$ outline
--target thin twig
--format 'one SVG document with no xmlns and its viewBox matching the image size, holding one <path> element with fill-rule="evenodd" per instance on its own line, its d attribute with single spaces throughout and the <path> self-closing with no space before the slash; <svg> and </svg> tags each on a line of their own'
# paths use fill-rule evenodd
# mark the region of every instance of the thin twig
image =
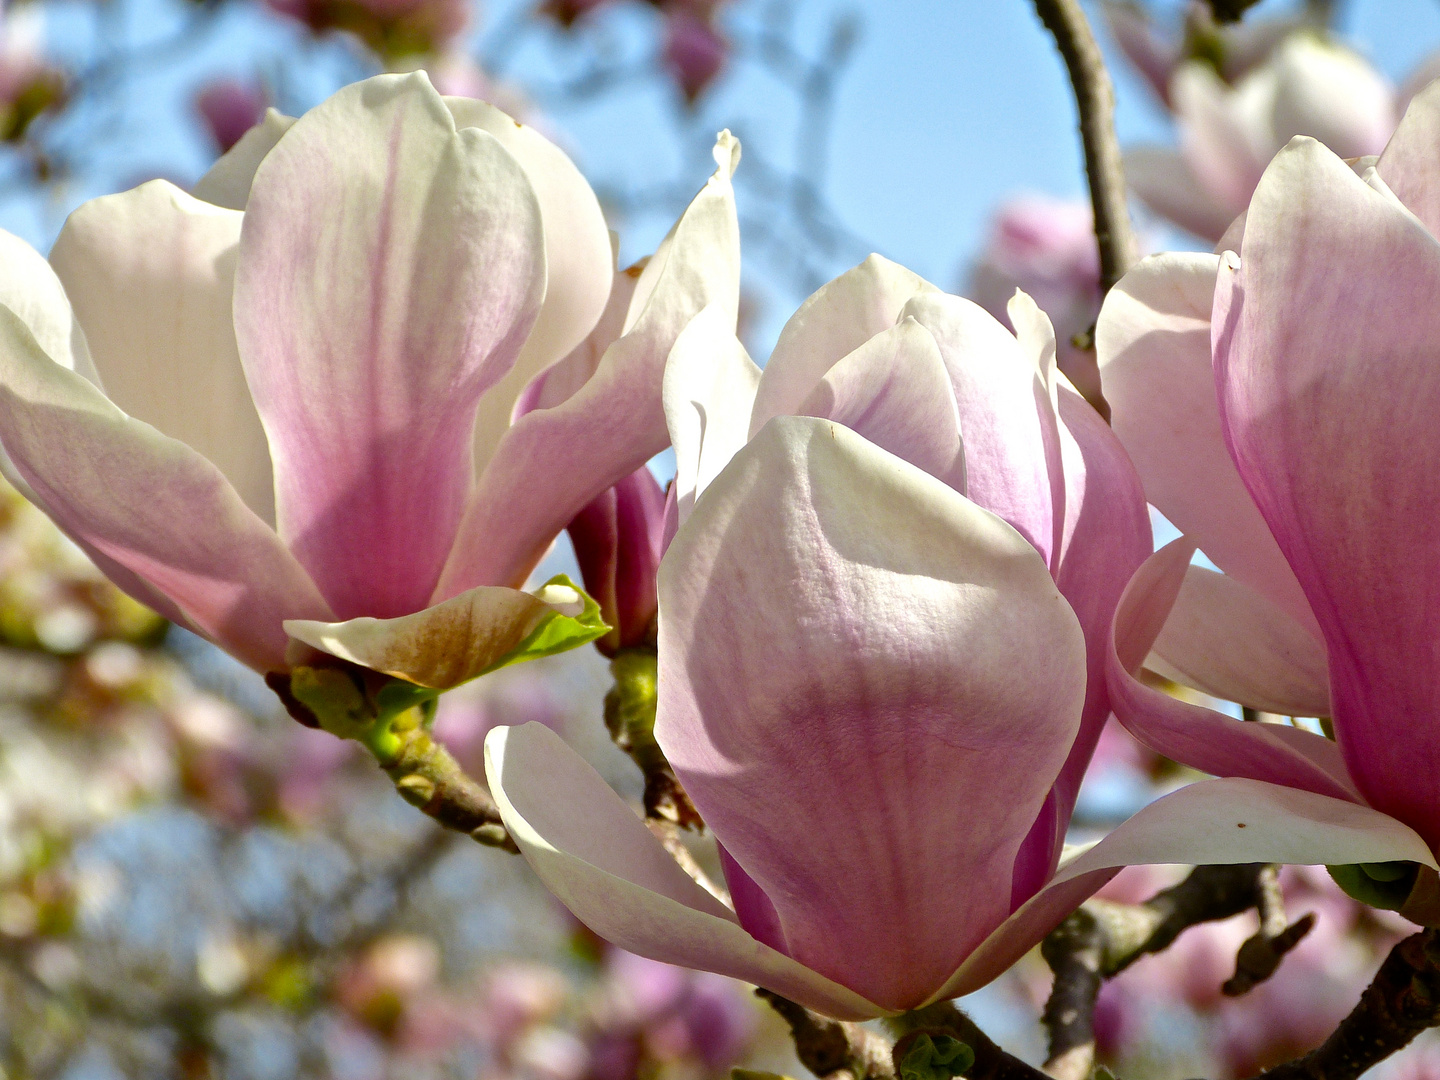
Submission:
<svg viewBox="0 0 1440 1080">
<path fill-rule="evenodd" d="M 1114 103 L 1113 88 L 1098 45 L 1078 0 L 1034 0 L 1035 9 L 1054 39 L 1067 68 L 1076 100 L 1101 266 L 1100 287 L 1102 297 L 1121 278 L 1135 258 L 1135 247 L 1128 213 L 1126 191 L 1121 155 L 1113 121 Z"/>
</svg>

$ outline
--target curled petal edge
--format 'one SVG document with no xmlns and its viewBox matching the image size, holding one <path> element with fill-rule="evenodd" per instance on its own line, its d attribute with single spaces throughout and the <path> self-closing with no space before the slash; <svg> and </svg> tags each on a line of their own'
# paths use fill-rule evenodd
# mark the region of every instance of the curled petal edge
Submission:
<svg viewBox="0 0 1440 1080">
<path fill-rule="evenodd" d="M 428 689 L 446 690 L 505 666 L 566 651 L 599 639 L 611 629 L 602 619 L 598 604 L 564 575 L 558 575 L 533 593 L 502 587 L 480 586 L 413 614 L 387 619 L 362 617 L 340 622 L 286 620 L 284 630 L 295 640 L 327 654 Z"/>
<path fill-rule="evenodd" d="M 723 974 L 772 989 L 809 1007 L 841 1019 L 864 1020 L 891 1013 L 755 939 L 740 926 L 733 913 L 689 878 L 626 804 L 579 755 L 543 724 L 492 729 L 485 743 L 486 776 L 501 817 L 525 858 L 552 893 L 597 934 L 622 948 L 654 960 Z"/>
<path fill-rule="evenodd" d="M 1188 573 L 1194 544 L 1182 536 L 1154 554 L 1141 566 L 1127 586 L 1114 617 L 1107 666 L 1107 681 L 1112 708 L 1120 722 L 1145 745 L 1168 757 L 1214 775 L 1261 780 L 1355 802 L 1362 801 L 1346 769 L 1338 746 L 1324 737 L 1284 725 L 1249 723 L 1182 701 L 1140 682 L 1134 675 L 1154 646 Z"/>
<path fill-rule="evenodd" d="M 1122 867 L 1143 864 L 1219 865 L 1260 862 L 1306 865 L 1409 861 L 1436 868 L 1435 858 L 1419 835 L 1399 821 L 1361 804 L 1287 787 L 1242 778 L 1199 781 L 1157 800 L 1120 825 L 1104 839 L 1063 863 L 1049 884 L 994 931 L 967 959 L 933 1001 L 969 994 L 1004 972 Z"/>
</svg>

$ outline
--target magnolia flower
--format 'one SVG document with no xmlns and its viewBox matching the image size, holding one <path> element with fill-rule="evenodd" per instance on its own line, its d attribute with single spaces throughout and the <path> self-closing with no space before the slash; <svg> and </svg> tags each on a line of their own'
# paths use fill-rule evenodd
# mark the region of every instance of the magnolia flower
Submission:
<svg viewBox="0 0 1440 1080">
<path fill-rule="evenodd" d="M 1013 294 L 1007 315 L 1019 329 L 1018 338 L 972 302 L 950 296 L 902 267 L 874 255 L 816 292 L 787 323 L 762 375 L 724 324 L 724 312 L 704 312 L 681 333 L 666 367 L 664 400 L 677 460 L 675 518 L 681 522 L 704 489 L 743 442 L 777 414 L 822 416 L 846 424 L 880 446 L 930 473 L 1020 531 L 1038 551 L 1086 633 L 1089 686 L 1081 728 L 1017 872 L 1017 889 L 1028 889 L 1054 869 L 1082 775 L 1110 710 L 1102 678 L 1111 615 L 1127 580 L 1153 548 L 1139 480 L 1109 428 L 1056 369 L 1056 340 L 1048 319 L 1025 293 Z"/>
<path fill-rule="evenodd" d="M 1163 255 L 1143 262 L 1114 289 L 1099 318 L 1099 355 L 1117 430 L 1140 470 L 1149 500 L 1187 535 L 1146 561 L 1117 612 L 1108 681 L 1117 714 L 1138 737 L 1165 755 L 1212 773 L 1270 781 L 1383 811 L 1416 831 L 1431 851 L 1440 851 L 1440 790 L 1431 780 L 1440 762 L 1440 735 L 1433 723 L 1439 679 L 1435 553 L 1440 547 L 1440 442 L 1434 437 L 1440 378 L 1433 363 L 1433 297 L 1440 286 L 1439 83 L 1417 97 L 1379 160 L 1348 165 L 1314 139 L 1296 139 L 1271 163 L 1251 200 L 1237 255 Z M 1284 715 L 1329 716 L 1335 741 L 1282 725 L 1243 723 L 1160 694 L 1131 677 L 1154 645 L 1150 664 L 1218 697 Z M 1190 565 L 1196 543 L 1224 574 Z"/>
<path fill-rule="evenodd" d="M 1157 24 L 1148 10 L 1134 0 L 1101 0 L 1101 14 L 1122 53 L 1167 108 L 1172 106 L 1171 78 L 1186 61 L 1199 59 L 1209 62 L 1227 83 L 1232 84 L 1266 60 L 1286 38 L 1303 29 L 1322 30 L 1324 23 L 1308 10 L 1289 17 L 1265 19 L 1247 18 L 1243 22 L 1225 25 L 1217 24 L 1207 4 L 1193 3 L 1185 11 L 1183 35 L 1166 34 Z"/>
<path fill-rule="evenodd" d="M 541 628 L 582 613 L 575 589 L 517 590 L 553 537 L 591 499 L 640 465 L 667 442 L 657 387 L 670 342 L 697 309 L 712 301 L 735 307 L 738 256 L 729 175 L 738 150 L 726 134 L 716 151 L 722 165 L 641 277 L 621 335 L 572 395 L 509 425 L 516 398 L 534 375 L 586 342 L 614 283 L 609 235 L 591 189 L 558 148 L 481 101 L 441 98 L 419 74 L 380 77 L 346 88 L 296 122 L 271 112 L 187 195 L 161 180 L 84 205 L 69 219 L 48 263 L 18 240 L 5 236 L 0 305 L 0 441 L 32 498 L 126 590 L 263 672 L 286 671 L 289 638 L 428 687 L 445 688 L 522 651 Z M 578 641 L 605 630 L 591 620 Z"/>
<path fill-rule="evenodd" d="M 1270 159 L 1295 135 L 1315 136 L 1344 158 L 1378 153 L 1394 128 L 1397 114 L 1394 90 L 1388 81 L 1359 56 L 1310 32 L 1291 34 L 1262 64 L 1229 87 L 1208 63 L 1197 59 L 1182 64 L 1170 78 L 1170 98 L 1179 132 L 1179 150 L 1143 146 L 1126 153 L 1125 171 L 1136 194 L 1154 211 L 1203 238 L 1216 242 L 1246 205 Z"/>
<path fill-rule="evenodd" d="M 1091 208 L 1087 202 L 1025 195 L 1005 202 L 995 213 L 985 248 L 971 269 L 965 293 L 1001 322 L 1010 325 L 1007 307 L 1017 288 L 1032 296 L 1053 321 L 1057 340 L 1057 367 L 1090 400 L 1096 400 L 1100 387 L 1093 349 L 1077 349 L 1072 339 L 1093 327 L 1100 306 L 1099 259 Z"/>
<path fill-rule="evenodd" d="M 675 344 L 664 387 L 679 466 L 671 507 L 678 528 L 660 566 L 656 739 L 715 837 L 734 910 L 688 877 L 623 801 L 547 727 L 498 728 L 487 739 L 487 775 L 508 829 L 540 878 L 594 932 L 641 956 L 745 979 L 842 1019 L 876 1016 L 967 993 L 1001 973 L 1124 863 L 1233 861 L 1239 835 L 1278 857 L 1309 862 L 1352 851 L 1386 828 L 1407 858 L 1424 849 L 1407 830 L 1366 808 L 1238 779 L 1194 785 L 1150 806 L 1091 851 L 1058 867 L 1060 838 L 1073 796 L 1078 746 L 1091 741 L 1097 706 L 1088 696 L 1086 630 L 1134 538 L 1124 456 L 1101 445 L 1099 417 L 1061 429 L 1054 392 L 1062 387 L 1033 304 L 1020 343 L 975 306 L 932 289 L 903 269 L 873 259 L 812 297 L 787 327 L 762 378 L 715 314 L 703 311 Z M 1077 614 L 1061 593 L 1073 574 L 1101 579 Z M 1308 831 L 1288 822 L 1322 807 Z"/>
</svg>

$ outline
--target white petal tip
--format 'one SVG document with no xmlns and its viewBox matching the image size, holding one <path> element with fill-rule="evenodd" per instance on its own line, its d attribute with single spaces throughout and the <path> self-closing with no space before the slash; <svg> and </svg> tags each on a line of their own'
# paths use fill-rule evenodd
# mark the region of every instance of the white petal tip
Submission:
<svg viewBox="0 0 1440 1080">
<path fill-rule="evenodd" d="M 577 617 L 584 611 L 585 605 L 583 597 L 576 589 L 559 583 L 544 586 L 532 594 L 543 603 L 557 610 L 560 614 L 570 617 Z"/>
</svg>

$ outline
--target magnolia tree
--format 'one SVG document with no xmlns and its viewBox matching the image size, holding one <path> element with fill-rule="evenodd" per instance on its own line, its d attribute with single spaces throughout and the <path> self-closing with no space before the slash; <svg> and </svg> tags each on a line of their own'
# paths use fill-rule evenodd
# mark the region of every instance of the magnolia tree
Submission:
<svg viewBox="0 0 1440 1080">
<path fill-rule="evenodd" d="M 1179 150 L 1120 149 L 1103 55 L 1078 0 L 1034 0 L 1072 81 L 1091 199 L 1085 208 L 1028 198 L 1005 207 L 961 297 L 876 254 L 820 284 L 786 322 L 762 369 L 744 345 L 741 141 L 725 130 L 653 255 L 619 266 L 613 204 L 465 49 L 473 11 L 456 3 L 276 3 L 270 12 L 322 38 L 338 33 L 377 70 L 292 117 L 244 82 L 211 81 L 196 102 L 223 154 L 188 190 L 162 178 L 82 204 L 47 254 L 0 232 L 0 464 L 9 483 L 0 612 L 10 697 L 0 859 L 0 948 L 16 1074 L 56 1074 L 101 1026 L 133 1036 L 109 1063 L 137 1075 L 242 1075 L 238 1046 L 280 1011 L 297 1032 L 288 1075 L 469 1075 L 617 1080 L 792 1068 L 858 1080 L 1087 1079 L 1107 1062 L 1172 1076 L 1191 1061 L 1146 1011 L 1182 1005 L 1207 1023 L 1205 1069 L 1353 1080 L 1440 1024 L 1440 744 L 1432 731 L 1437 494 L 1425 480 L 1440 392 L 1425 329 L 1440 282 L 1440 83 L 1394 88 L 1328 33 L 1329 4 L 1281 22 L 1241 21 L 1247 3 L 1195 5 L 1173 32 L 1135 4 L 1100 5 L 1115 40 L 1176 119 Z M 656 3 L 662 37 L 649 62 L 693 105 L 731 57 L 718 4 Z M 8 138 L 35 169 L 85 81 L 15 46 Z M 986 1034 L 964 998 L 998 982 L 1033 994 L 1049 1048 L 1033 1061 Z M 129 835 L 207 879 L 187 893 L 114 870 L 126 822 L 146 800 L 172 809 Z M 1126 178 L 1142 202 L 1216 249 L 1137 256 Z M 464 918 L 479 914 L 551 961 L 468 963 Z M 1141 780 L 1125 814 L 1096 815 L 1083 791 L 1120 773 Z M 525 12 L 573 33 L 607 5 L 573 2 Z M 749 986 L 789 1036 L 789 1057 L 764 1050 Z M 557 658 L 600 653 L 607 683 L 577 684 Z M 820 262 L 842 252 L 809 203 Z M 563 533 L 575 557 L 567 574 L 546 558 Z M 1156 549 L 1151 506 L 1181 534 Z M 662 485 L 650 463 L 670 448 L 675 476 Z M 1152 1057 L 1125 1055 L 1145 1029 Z"/>
</svg>

